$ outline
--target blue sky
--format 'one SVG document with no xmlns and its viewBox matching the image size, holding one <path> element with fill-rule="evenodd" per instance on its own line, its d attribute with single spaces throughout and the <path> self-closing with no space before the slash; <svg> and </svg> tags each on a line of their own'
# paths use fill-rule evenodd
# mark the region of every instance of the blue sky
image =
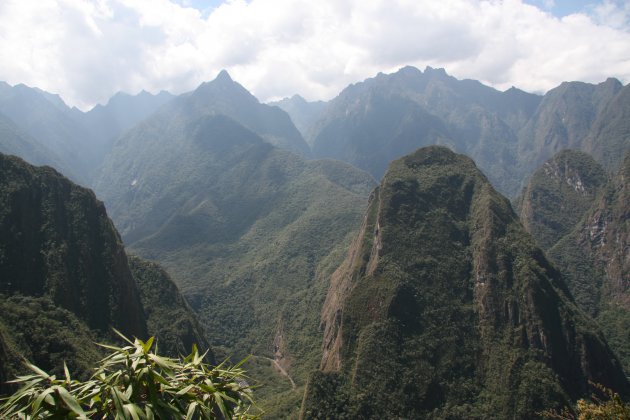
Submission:
<svg viewBox="0 0 630 420">
<path fill-rule="evenodd" d="M 587 0 L 528 0 L 524 2 L 537 6 L 542 9 L 550 12 L 557 17 L 563 17 L 573 13 L 588 12 L 593 6 L 603 2 L 598 2 Z"/>
<path fill-rule="evenodd" d="M 588 12 L 592 7 L 602 3 L 602 1 L 582 0 L 526 0 L 525 2 L 550 12 L 555 16 L 560 18 L 573 13 Z M 223 0 L 177 0 L 177 3 L 181 4 L 182 6 L 195 8 L 207 14 L 216 7 L 223 3 Z"/>
<path fill-rule="evenodd" d="M 191 7 L 196 9 L 202 12 L 202 16 L 207 17 L 213 10 L 224 2 L 223 0 L 176 0 L 176 4 L 177 3 L 185 7 Z"/>
<path fill-rule="evenodd" d="M 106 101 L 118 91 L 134 94 L 144 89 L 154 93 L 163 90 L 179 93 L 193 89 L 201 83 L 213 79 L 222 68 L 264 102 L 298 93 L 310 100 L 331 98 L 348 85 L 383 72 L 393 72 L 404 65 L 442 67 L 454 77 L 477 79 L 500 90 L 515 86 L 527 91 L 542 93 L 569 79 L 597 83 L 614 76 L 624 83 L 630 82 L 630 2 L 624 0 L 265 0 L 29 0 L 0 0 L 0 79 L 11 84 L 23 83 L 60 94 L 66 102 L 84 109 Z"/>
</svg>

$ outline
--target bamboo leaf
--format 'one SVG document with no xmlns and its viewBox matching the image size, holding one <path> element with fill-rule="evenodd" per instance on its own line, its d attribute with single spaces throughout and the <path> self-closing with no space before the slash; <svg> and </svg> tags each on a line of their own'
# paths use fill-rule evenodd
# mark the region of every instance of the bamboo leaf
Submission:
<svg viewBox="0 0 630 420">
<path fill-rule="evenodd" d="M 78 401 L 64 388 L 60 386 L 54 386 L 55 391 L 57 392 L 67 407 L 76 414 L 85 418 L 86 416 L 85 412 L 81 407 Z"/>
<path fill-rule="evenodd" d="M 186 420 L 192 420 L 196 411 L 198 404 L 197 402 L 193 402 L 189 405 L 186 416 Z"/>
<path fill-rule="evenodd" d="M 134 420 L 140 420 L 140 418 L 144 417 L 139 409 L 135 404 L 130 403 L 124 405 L 125 410 L 131 415 Z"/>
<path fill-rule="evenodd" d="M 229 417 L 224 403 L 223 400 L 223 395 L 215 391 L 214 396 L 215 404 L 216 404 L 221 412 L 222 415 L 227 418 Z"/>
<path fill-rule="evenodd" d="M 177 395 L 183 395 L 187 393 L 196 386 L 193 383 L 192 385 L 188 385 L 188 386 L 180 390 L 175 394 Z"/>
<path fill-rule="evenodd" d="M 155 336 L 151 336 L 144 344 L 143 347 L 144 353 L 148 353 L 152 346 L 154 341 Z"/>
<path fill-rule="evenodd" d="M 132 345 L 133 347 L 134 343 L 135 342 L 133 342 L 126 337 L 126 336 L 116 329 L 114 328 L 112 328 L 113 331 L 125 341 Z"/>
<path fill-rule="evenodd" d="M 38 411 L 40 406 L 42 402 L 46 401 L 46 403 L 53 405 L 54 401 L 51 395 L 50 394 L 55 390 L 51 388 L 47 388 L 49 389 L 44 390 L 36 399 L 33 404 L 33 411 L 36 412 Z M 45 397 L 49 397 L 48 401 Z"/>
<path fill-rule="evenodd" d="M 232 370 L 237 369 L 243 365 L 245 363 L 251 358 L 251 355 L 249 355 L 242 360 L 232 367 Z"/>
<path fill-rule="evenodd" d="M 51 376 L 47 373 L 41 369 L 34 365 L 28 362 L 25 362 L 25 365 L 31 370 L 35 372 L 39 375 L 45 378 L 50 378 Z"/>
<path fill-rule="evenodd" d="M 66 380 L 68 383 L 71 382 L 70 375 L 66 362 L 64 360 L 63 368 L 64 366 L 64 372 Z"/>
</svg>

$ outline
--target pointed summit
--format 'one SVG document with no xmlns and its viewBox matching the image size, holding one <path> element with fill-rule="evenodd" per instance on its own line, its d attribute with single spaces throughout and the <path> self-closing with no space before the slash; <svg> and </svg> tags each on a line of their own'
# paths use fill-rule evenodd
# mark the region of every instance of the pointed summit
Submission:
<svg viewBox="0 0 630 420">
<path fill-rule="evenodd" d="M 215 79 L 216 82 L 233 82 L 233 81 L 228 72 L 224 69 L 222 69 L 219 73 Z"/>
<path fill-rule="evenodd" d="M 324 330 L 322 369 L 310 377 L 301 411 L 306 418 L 533 418 L 544 409 L 566 405 L 590 393 L 589 382 L 601 383 L 626 396 L 630 387 L 618 361 L 593 322 L 576 307 L 561 277 L 524 231 L 506 198 L 498 194 L 471 159 L 443 147 L 431 146 L 392 162 L 379 187 L 373 191 L 361 228 L 344 261 L 331 277 L 329 291 L 323 306 L 320 330 Z"/>
</svg>

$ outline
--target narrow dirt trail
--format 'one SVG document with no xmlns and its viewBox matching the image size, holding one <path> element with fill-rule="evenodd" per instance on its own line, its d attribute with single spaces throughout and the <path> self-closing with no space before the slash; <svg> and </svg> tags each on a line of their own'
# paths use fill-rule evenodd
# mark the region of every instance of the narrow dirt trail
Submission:
<svg viewBox="0 0 630 420">
<path fill-rule="evenodd" d="M 271 361 L 282 375 L 286 377 L 290 382 L 292 387 L 292 389 L 296 389 L 296 385 L 292 378 L 290 376 L 280 365 L 276 360 L 263 356 L 256 356 L 256 357 Z"/>
</svg>

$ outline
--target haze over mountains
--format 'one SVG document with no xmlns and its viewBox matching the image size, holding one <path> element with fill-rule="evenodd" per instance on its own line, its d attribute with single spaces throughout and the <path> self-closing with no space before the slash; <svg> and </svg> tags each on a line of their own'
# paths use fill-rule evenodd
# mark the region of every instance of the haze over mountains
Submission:
<svg viewBox="0 0 630 420">
<path fill-rule="evenodd" d="M 406 67 L 393 74 L 382 74 L 350 86 L 328 103 L 320 102 L 310 103 L 297 96 L 266 105 L 260 103 L 223 70 L 213 82 L 202 83 L 195 91 L 180 96 L 162 114 L 173 113 L 168 119 L 185 119 L 200 114 L 224 114 L 263 137 L 267 142 L 307 157 L 328 157 L 345 161 L 369 172 L 377 179 L 381 177 L 390 161 L 425 145 L 442 144 L 472 156 L 499 190 L 512 198 L 518 194 L 528 176 L 541 164 L 563 148 L 574 148 L 591 154 L 608 170 L 614 170 L 621 164 L 619 151 L 627 148 L 629 90 L 614 78 L 596 85 L 579 82 L 566 82 L 542 96 L 524 92 L 515 88 L 501 92 L 472 80 L 457 80 L 441 69 L 426 68 L 424 72 L 412 67 Z M 58 96 L 21 85 L 13 87 L 3 83 L 0 98 L 0 113 L 9 118 L 18 127 L 6 127 L 14 139 L 0 142 L 3 151 L 29 153 L 35 163 L 50 163 L 87 185 L 93 185 L 99 166 L 111 149 L 116 138 L 149 116 L 174 97 L 166 92 L 155 95 L 143 92 L 135 96 L 118 94 L 104 106 L 99 105 L 87 113 L 68 108 Z M 12 125 L 8 120 L 0 126 Z"/>
<path fill-rule="evenodd" d="M 566 405 L 590 393 L 589 379 L 628 396 L 628 325 L 628 157 L 622 158 L 630 148 L 630 89 L 613 78 L 596 85 L 569 81 L 541 96 L 511 88 L 503 93 L 473 80 L 457 80 L 441 69 L 407 67 L 350 85 L 328 103 L 309 103 L 298 96 L 263 105 L 225 71 L 186 95 L 121 94 L 86 113 L 67 107 L 59 97 L 32 87 L 0 85 L 0 151 L 52 167 L 95 192 L 74 185 L 50 168 L 35 168 L 16 158 L 2 156 L 0 226 L 4 233 L 0 267 L 21 281 L 4 285 L 2 303 L 17 315 L 21 306 L 33 307 L 31 319 L 65 319 L 82 337 L 106 335 L 109 327 L 132 324 L 128 331 L 138 335 L 157 334 L 169 349 L 184 352 L 194 341 L 236 360 L 253 353 L 250 367 L 267 417 L 356 418 L 461 416 L 529 418 L 542 409 Z M 20 341 L 8 324 L 0 328 L 0 361 L 12 359 L 0 376 L 15 373 L 15 354 L 33 352 L 36 345 Z M 93 293 L 89 287 L 110 284 L 103 278 L 126 281 L 112 293 Z M 117 313 L 113 304 L 127 298 L 129 314 Z M 85 295 L 107 300 L 102 310 Z M 521 223 L 503 194 L 514 200 Z M 51 367 L 59 357 L 40 358 Z M 122 241 L 136 257 L 126 257 Z M 90 361 L 74 357 L 80 367 Z"/>
</svg>

